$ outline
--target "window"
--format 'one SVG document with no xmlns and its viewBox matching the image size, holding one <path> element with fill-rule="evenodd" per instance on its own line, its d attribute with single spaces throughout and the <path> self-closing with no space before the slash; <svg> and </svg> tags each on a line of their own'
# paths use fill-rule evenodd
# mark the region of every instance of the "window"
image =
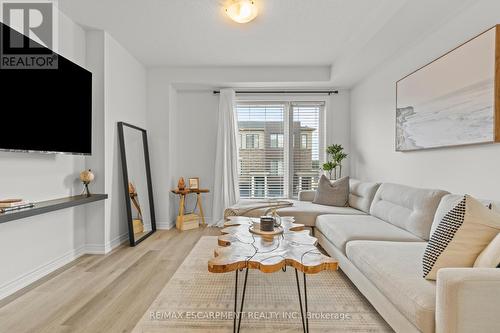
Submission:
<svg viewBox="0 0 500 333">
<path fill-rule="evenodd" d="M 259 135 L 257 134 L 246 134 L 246 149 L 258 149 L 259 147 Z"/>
<path fill-rule="evenodd" d="M 289 102 L 257 102 L 242 103 L 237 104 L 236 108 L 239 134 L 245 139 L 240 150 L 239 169 L 240 197 L 245 198 L 276 198 L 297 197 L 299 190 L 315 189 L 318 184 L 320 160 L 320 143 L 323 135 L 320 124 L 321 114 L 324 108 L 324 103 L 316 102 L 293 103 Z"/>
<path fill-rule="evenodd" d="M 270 173 L 273 175 L 283 175 L 284 173 L 283 165 L 283 161 L 279 160 L 271 160 L 270 163 Z"/>
<path fill-rule="evenodd" d="M 283 148 L 283 134 L 276 134 L 274 133 L 270 135 L 270 147 L 273 148 Z"/>
<path fill-rule="evenodd" d="M 320 143 L 323 139 L 320 123 L 321 113 L 324 107 L 321 103 L 292 103 L 291 108 L 291 117 L 293 120 L 293 131 L 300 143 L 295 146 L 301 149 L 294 149 L 293 154 L 293 162 L 291 170 L 292 184 L 292 197 L 298 196 L 298 191 L 305 190 L 316 189 L 319 180 L 320 168 Z"/>
<path fill-rule="evenodd" d="M 306 149 L 308 148 L 307 143 L 307 134 L 301 134 L 301 149 Z"/>
</svg>

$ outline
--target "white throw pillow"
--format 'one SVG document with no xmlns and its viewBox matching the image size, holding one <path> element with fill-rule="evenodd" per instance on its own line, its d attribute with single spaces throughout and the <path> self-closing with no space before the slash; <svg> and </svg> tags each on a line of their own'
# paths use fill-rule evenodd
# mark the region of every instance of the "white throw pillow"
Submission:
<svg viewBox="0 0 500 333">
<path fill-rule="evenodd" d="M 476 260 L 479 255 L 497 235 L 500 231 L 500 215 L 486 207 L 482 203 L 466 194 L 463 199 L 452 209 L 445 215 L 432 235 L 425 251 L 423 258 L 423 277 L 429 280 L 436 280 L 437 271 L 441 268 L 450 267 L 473 267 Z"/>
<path fill-rule="evenodd" d="M 349 194 L 349 177 L 345 177 L 332 182 L 324 175 L 322 175 L 319 181 L 318 187 L 316 191 L 313 203 L 317 204 L 333 206 L 343 207 L 347 206 L 348 202 Z"/>
<path fill-rule="evenodd" d="M 474 264 L 474 267 L 489 268 L 495 268 L 499 266 L 500 262 L 500 232 L 480 254 L 477 258 Z"/>
</svg>

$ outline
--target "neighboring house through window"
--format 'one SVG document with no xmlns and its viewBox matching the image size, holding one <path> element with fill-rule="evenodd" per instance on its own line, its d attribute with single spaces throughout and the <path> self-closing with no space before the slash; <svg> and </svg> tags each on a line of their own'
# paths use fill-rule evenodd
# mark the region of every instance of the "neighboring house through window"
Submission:
<svg viewBox="0 0 500 333">
<path fill-rule="evenodd" d="M 238 131 L 242 139 L 239 162 L 239 171 L 240 197 L 245 198 L 290 198 L 297 197 L 299 190 L 316 189 L 319 178 L 322 152 L 324 148 L 322 144 L 324 136 L 320 122 L 324 108 L 324 102 L 242 102 L 237 104 Z"/>
<path fill-rule="evenodd" d="M 283 148 L 283 134 L 278 134 L 274 133 L 270 135 L 270 147 L 273 148 Z"/>
<path fill-rule="evenodd" d="M 246 149 L 258 149 L 259 147 L 259 135 L 257 134 L 246 134 Z"/>
</svg>

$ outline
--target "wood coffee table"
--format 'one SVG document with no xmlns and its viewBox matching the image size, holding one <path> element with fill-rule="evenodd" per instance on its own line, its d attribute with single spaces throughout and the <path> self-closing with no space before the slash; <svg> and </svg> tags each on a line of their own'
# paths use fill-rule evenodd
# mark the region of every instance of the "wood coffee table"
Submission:
<svg viewBox="0 0 500 333">
<path fill-rule="evenodd" d="M 258 222 L 259 220 L 246 217 L 230 217 L 221 231 L 222 235 L 218 237 L 218 246 L 214 251 L 214 257 L 208 261 L 208 272 L 219 273 L 236 272 L 235 285 L 233 332 L 239 332 L 241 323 L 241 314 L 243 310 L 248 274 L 248 269 L 257 269 L 265 273 L 273 273 L 281 270 L 285 271 L 287 266 L 295 268 L 295 272 L 303 329 L 305 333 L 309 332 L 308 317 L 307 288 L 306 274 L 314 274 L 324 270 L 335 270 L 339 267 L 337 261 L 321 253 L 316 246 L 317 239 L 311 236 L 309 230 L 305 230 L 304 225 L 294 223 L 293 217 L 281 217 L 281 225 L 284 231 L 280 234 L 272 236 L 252 234 L 249 229 L 253 222 Z M 241 271 L 246 268 L 239 315 L 237 315 L 237 305 L 238 271 Z M 298 271 L 303 272 L 304 306 L 306 315 L 304 315 L 301 289 L 299 281 Z M 236 326 L 236 317 L 239 321 Z"/>
</svg>

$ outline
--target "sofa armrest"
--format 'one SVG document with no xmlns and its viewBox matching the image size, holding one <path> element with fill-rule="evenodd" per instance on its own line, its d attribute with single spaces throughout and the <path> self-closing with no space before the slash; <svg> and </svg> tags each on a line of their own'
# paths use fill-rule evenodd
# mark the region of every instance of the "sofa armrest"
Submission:
<svg viewBox="0 0 500 333">
<path fill-rule="evenodd" d="M 314 190 L 302 190 L 304 191 L 299 191 L 298 196 L 298 200 L 301 201 L 307 201 L 311 202 L 315 199 L 314 198 L 316 191 Z"/>
<path fill-rule="evenodd" d="M 485 332 L 500 332 L 500 320 L 498 320 L 498 315 L 500 307 L 500 269 L 494 268 L 443 268 L 438 271 L 437 278 L 436 313 L 436 333 Z"/>
</svg>

